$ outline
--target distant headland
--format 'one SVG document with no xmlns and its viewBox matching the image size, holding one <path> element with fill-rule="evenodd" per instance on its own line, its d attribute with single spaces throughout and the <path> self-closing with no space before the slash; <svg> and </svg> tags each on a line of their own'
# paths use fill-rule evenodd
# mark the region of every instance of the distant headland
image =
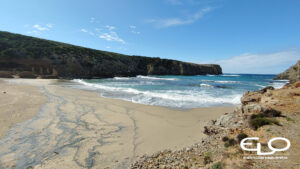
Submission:
<svg viewBox="0 0 300 169">
<path fill-rule="evenodd" d="M 222 70 L 220 66 L 215 64 L 197 64 L 178 61 L 174 60 L 137 56 L 132 56 L 86 48 L 58 42 L 47 40 L 6 32 L 0 31 L 0 77 L 15 77 L 15 76 L 23 78 L 78 78 L 105 78 L 119 76 L 153 75 L 189 75 L 222 74 Z"/>
</svg>

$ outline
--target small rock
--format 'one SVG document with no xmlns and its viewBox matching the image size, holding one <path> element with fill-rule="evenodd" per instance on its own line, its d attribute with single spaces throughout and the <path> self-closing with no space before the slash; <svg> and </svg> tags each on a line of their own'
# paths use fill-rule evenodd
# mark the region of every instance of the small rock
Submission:
<svg viewBox="0 0 300 169">
<path fill-rule="evenodd" d="M 269 90 L 275 90 L 275 88 L 271 86 L 268 86 L 258 91 L 258 93 L 264 94 L 265 93 Z"/>
<path fill-rule="evenodd" d="M 294 84 L 295 88 L 299 88 L 300 86 L 300 82 L 297 82 Z"/>
<path fill-rule="evenodd" d="M 3 95 L 4 94 L 8 93 L 6 91 L 2 91 Z"/>
</svg>

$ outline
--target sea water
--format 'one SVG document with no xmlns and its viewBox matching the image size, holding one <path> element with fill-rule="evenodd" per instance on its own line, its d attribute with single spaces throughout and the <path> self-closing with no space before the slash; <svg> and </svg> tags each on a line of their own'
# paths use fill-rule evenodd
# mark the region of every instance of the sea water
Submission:
<svg viewBox="0 0 300 169">
<path fill-rule="evenodd" d="M 141 75 L 134 77 L 119 77 L 103 79 L 75 79 L 74 82 L 80 84 L 75 86 L 97 92 L 103 97 L 122 99 L 136 103 L 151 105 L 164 106 L 174 108 L 180 108 L 184 109 L 188 108 L 222 106 L 230 106 L 240 104 L 240 99 L 246 91 L 253 91 L 261 89 L 267 86 L 272 86 L 276 88 L 280 88 L 289 81 L 281 80 L 273 80 L 275 75 L 240 74 L 239 74 L 224 74 L 220 75 L 208 75 L 186 76 L 141 76 Z"/>
</svg>

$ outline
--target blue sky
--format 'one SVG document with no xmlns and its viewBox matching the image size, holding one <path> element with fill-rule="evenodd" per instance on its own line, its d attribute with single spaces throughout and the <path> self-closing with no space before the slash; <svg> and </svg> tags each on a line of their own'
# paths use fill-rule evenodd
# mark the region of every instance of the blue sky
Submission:
<svg viewBox="0 0 300 169">
<path fill-rule="evenodd" d="M 139 55 L 166 58 L 198 63 L 219 63 L 223 68 L 224 72 L 231 73 L 280 73 L 300 59 L 300 1 L 296 0 L 85 0 L 2 0 L 0 7 L 0 30 L 29 35 L 73 44 L 91 48 L 133 55 Z"/>
</svg>

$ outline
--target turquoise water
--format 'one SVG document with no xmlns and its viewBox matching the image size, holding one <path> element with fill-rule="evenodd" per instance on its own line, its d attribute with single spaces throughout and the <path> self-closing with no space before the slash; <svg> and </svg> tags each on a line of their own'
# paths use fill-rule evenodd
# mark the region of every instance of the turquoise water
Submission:
<svg viewBox="0 0 300 169">
<path fill-rule="evenodd" d="M 272 80 L 274 75 L 237 74 L 236 74 L 222 74 L 224 75 L 186 76 L 148 76 L 126 77 L 119 77 L 104 79 L 93 79 L 89 80 L 85 79 L 79 79 L 73 80 L 77 83 L 79 83 L 82 88 L 98 92 L 102 97 L 117 98 L 143 104 L 163 106 L 175 108 L 192 108 L 201 107 L 224 106 L 228 106 L 240 104 L 240 99 L 245 91 L 253 91 L 261 89 L 267 86 L 274 86 L 276 89 L 281 87 L 288 81 L 280 81 Z"/>
</svg>

